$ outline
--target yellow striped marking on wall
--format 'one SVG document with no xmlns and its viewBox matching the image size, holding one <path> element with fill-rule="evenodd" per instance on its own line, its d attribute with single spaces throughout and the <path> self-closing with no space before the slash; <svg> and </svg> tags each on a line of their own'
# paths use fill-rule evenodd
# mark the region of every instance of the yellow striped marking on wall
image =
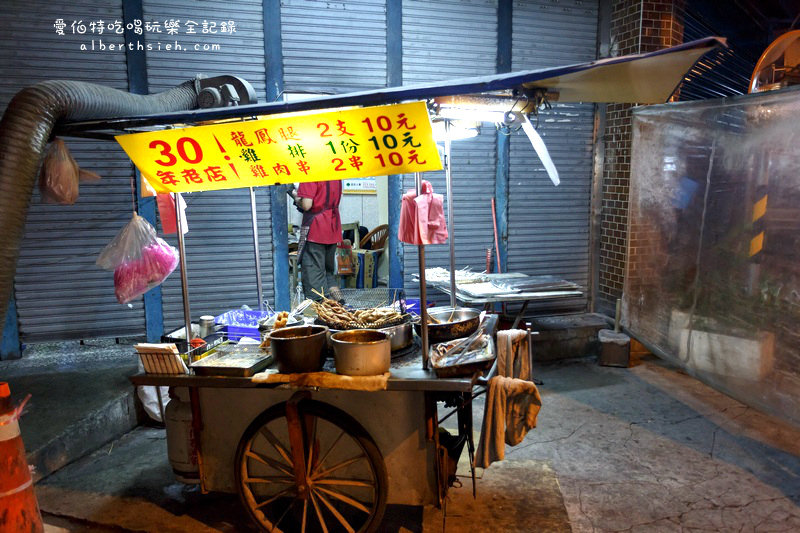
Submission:
<svg viewBox="0 0 800 533">
<path fill-rule="evenodd" d="M 751 239 L 750 245 L 749 256 L 752 257 L 757 254 L 762 250 L 763 246 L 764 236 L 764 232 L 762 231 Z"/>
<path fill-rule="evenodd" d="M 767 202 L 768 196 L 766 195 L 759 200 L 754 204 L 752 219 L 752 222 L 755 222 L 764 216 L 766 212 L 767 206 Z"/>
</svg>

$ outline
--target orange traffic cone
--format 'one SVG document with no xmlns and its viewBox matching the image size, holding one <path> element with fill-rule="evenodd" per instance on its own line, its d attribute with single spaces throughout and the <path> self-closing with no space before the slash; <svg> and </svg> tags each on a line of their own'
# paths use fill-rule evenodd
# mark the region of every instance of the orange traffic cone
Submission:
<svg viewBox="0 0 800 533">
<path fill-rule="evenodd" d="M 34 491 L 32 479 L 28 465 L 18 422 L 22 407 L 16 408 L 12 406 L 8 383 L 0 381 L 0 531 L 9 533 L 28 532 L 43 532 L 43 524 Z"/>
</svg>

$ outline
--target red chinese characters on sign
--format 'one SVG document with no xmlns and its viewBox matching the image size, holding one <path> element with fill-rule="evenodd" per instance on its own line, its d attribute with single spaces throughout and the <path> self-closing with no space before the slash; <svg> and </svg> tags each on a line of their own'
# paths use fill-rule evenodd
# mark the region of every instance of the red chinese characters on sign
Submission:
<svg viewBox="0 0 800 533">
<path fill-rule="evenodd" d="M 203 183 L 203 179 L 195 169 L 189 168 L 191 169 L 186 169 L 181 172 L 182 176 L 187 183 L 195 183 L 199 184 Z"/>
<path fill-rule="evenodd" d="M 286 126 L 288 127 L 278 129 L 281 139 L 285 141 L 299 141 L 302 139 L 298 135 L 294 130 L 293 126 Z"/>
<path fill-rule="evenodd" d="M 351 156 L 348 160 L 350 164 L 350 166 L 356 169 L 357 170 L 361 168 L 362 165 L 363 167 L 363 162 L 361 161 L 361 157 L 357 156 Z"/>
<path fill-rule="evenodd" d="M 263 166 L 263 165 L 251 165 L 250 168 L 253 176 L 257 178 L 265 178 L 269 175 Z"/>
<path fill-rule="evenodd" d="M 209 181 L 213 182 L 218 181 L 226 181 L 227 179 L 225 175 L 221 173 L 221 168 L 218 166 L 210 166 L 204 170 L 208 177 Z"/>
<path fill-rule="evenodd" d="M 180 175 L 186 184 L 196 184 L 200 185 L 206 182 L 213 182 L 226 181 L 227 179 L 219 166 L 210 166 L 199 171 L 195 168 L 186 168 L 180 171 Z M 176 185 L 179 183 L 174 171 L 158 171 L 157 175 L 163 185 Z M 205 175 L 205 177 L 199 173 L 202 171 Z"/>
<path fill-rule="evenodd" d="M 319 113 L 303 113 L 260 118 L 255 121 L 228 121 L 185 128 L 119 136 L 119 142 L 140 168 L 143 177 L 158 191 L 193 191 L 330 179 L 340 179 L 401 173 L 440 168 L 424 102 L 410 104 L 337 110 Z"/>
<path fill-rule="evenodd" d="M 161 181 L 165 185 L 175 185 L 179 182 L 175 178 L 175 173 L 171 171 L 163 171 L 159 170 L 161 171 L 157 171 L 157 175 Z"/>
<path fill-rule="evenodd" d="M 371 157 L 389 173 L 393 167 L 399 167 L 407 163 L 425 164 L 415 149 L 423 146 L 413 138 L 417 125 L 403 112 L 392 115 L 386 114 L 364 118 L 361 122 L 369 136 L 358 137 L 348 122 L 340 119 L 315 123 L 317 135 L 331 155 L 331 170 L 335 172 L 360 171 L 365 165 L 363 157 Z M 316 147 L 305 147 L 310 138 L 301 135 L 294 125 L 286 125 L 279 127 L 258 129 L 252 132 L 257 145 L 269 145 L 280 141 L 285 147 L 284 157 L 277 155 L 278 160 L 271 168 L 272 174 L 290 176 L 293 171 L 308 175 L 311 165 L 307 157 L 310 150 L 315 151 Z M 264 158 L 241 131 L 231 131 L 231 139 L 241 150 L 240 158 L 248 163 L 256 163 Z M 267 167 L 251 164 L 250 169 L 254 177 L 266 177 Z M 367 153 L 362 155 L 359 151 L 365 137 L 367 144 L 365 148 Z M 270 159 L 275 160 L 276 154 L 270 152 Z M 359 138 L 360 142 L 352 137 Z"/>
<path fill-rule="evenodd" d="M 354 134 L 347 131 L 345 122 L 341 120 L 338 120 L 336 124 L 338 131 L 340 136 L 343 135 L 353 136 Z"/>
<path fill-rule="evenodd" d="M 416 125 L 409 125 L 408 120 L 404 113 L 399 113 L 397 116 L 398 129 L 403 128 L 410 130 L 416 129 Z"/>
<path fill-rule="evenodd" d="M 296 162 L 298 169 L 302 172 L 307 175 L 311 167 L 308 164 L 305 160 L 300 160 Z"/>
<path fill-rule="evenodd" d="M 256 139 L 258 144 L 270 144 L 278 142 L 274 141 L 269 134 L 269 130 L 265 128 L 262 128 L 255 131 Z"/>
<path fill-rule="evenodd" d="M 288 175 L 286 176 L 291 175 L 291 173 L 287 165 L 278 163 L 273 168 L 274 173 L 275 171 L 276 176 L 283 174 Z"/>
<path fill-rule="evenodd" d="M 366 139 L 371 143 L 370 147 L 379 153 L 373 157 L 383 167 L 390 171 L 391 167 L 398 167 L 408 162 L 423 164 L 414 148 L 418 148 L 422 145 L 415 141 L 410 130 L 416 129 L 416 124 L 411 123 L 405 113 L 398 113 L 393 121 L 388 115 L 380 115 L 374 118 L 367 117 L 361 121 L 373 135 Z M 401 130 L 406 130 L 400 136 Z"/>
<path fill-rule="evenodd" d="M 243 131 L 232 131 L 231 134 L 231 138 L 234 142 L 237 147 L 253 146 L 252 143 L 248 142 Z"/>
<path fill-rule="evenodd" d="M 409 161 L 413 162 L 413 163 L 421 165 L 426 163 L 426 161 L 420 161 L 417 154 L 416 150 L 411 149 L 409 153 Z"/>
</svg>

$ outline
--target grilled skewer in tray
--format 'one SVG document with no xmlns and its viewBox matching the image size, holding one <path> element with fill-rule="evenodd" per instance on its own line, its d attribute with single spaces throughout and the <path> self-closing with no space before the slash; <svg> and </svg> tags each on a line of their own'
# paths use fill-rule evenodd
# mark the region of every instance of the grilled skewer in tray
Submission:
<svg viewBox="0 0 800 533">
<path fill-rule="evenodd" d="M 320 302 L 316 302 L 312 305 L 317 314 L 316 323 L 325 325 L 332 329 L 340 330 L 355 329 L 379 329 L 401 324 L 408 321 L 409 316 L 405 315 L 390 307 L 377 307 L 365 309 L 349 309 L 334 300 L 324 299 Z"/>
</svg>

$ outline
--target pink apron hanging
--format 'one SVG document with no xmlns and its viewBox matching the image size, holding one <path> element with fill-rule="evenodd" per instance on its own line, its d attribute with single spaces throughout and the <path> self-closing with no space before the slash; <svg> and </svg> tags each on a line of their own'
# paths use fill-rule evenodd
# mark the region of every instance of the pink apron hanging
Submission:
<svg viewBox="0 0 800 533">
<path fill-rule="evenodd" d="M 421 194 L 417 196 L 415 190 L 410 190 L 403 196 L 398 234 L 399 241 L 414 245 L 441 244 L 446 243 L 448 235 L 443 206 L 443 195 L 434 193 L 432 186 L 428 181 L 422 181 L 421 188 Z"/>
</svg>

